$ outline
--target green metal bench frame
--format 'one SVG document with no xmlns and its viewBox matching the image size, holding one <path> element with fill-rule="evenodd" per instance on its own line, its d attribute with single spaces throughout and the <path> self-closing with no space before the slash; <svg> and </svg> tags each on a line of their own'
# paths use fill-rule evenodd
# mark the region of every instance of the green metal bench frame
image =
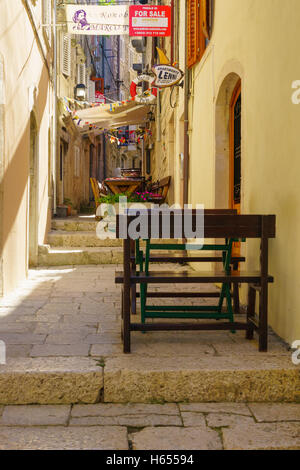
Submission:
<svg viewBox="0 0 300 470">
<path fill-rule="evenodd" d="M 187 318 L 200 319 L 227 319 L 232 323 L 234 320 L 234 314 L 232 304 L 232 298 L 230 288 L 230 284 L 226 283 L 222 283 L 218 305 L 214 306 L 151 306 L 147 305 L 147 294 L 148 284 L 141 284 L 140 289 L 141 315 L 141 320 L 144 324 L 148 318 L 177 318 L 183 319 Z M 149 276 L 150 256 L 151 250 L 194 251 L 222 251 L 223 268 L 226 275 L 230 275 L 231 271 L 231 260 L 233 243 L 238 239 L 230 239 L 226 239 L 224 244 L 204 244 L 199 247 L 193 244 L 170 244 L 152 243 L 150 239 L 145 240 L 146 245 L 145 250 L 145 254 L 141 249 L 139 240 L 135 240 L 136 263 L 139 267 L 140 271 Z M 226 302 L 226 312 L 223 311 L 224 299 Z"/>
</svg>

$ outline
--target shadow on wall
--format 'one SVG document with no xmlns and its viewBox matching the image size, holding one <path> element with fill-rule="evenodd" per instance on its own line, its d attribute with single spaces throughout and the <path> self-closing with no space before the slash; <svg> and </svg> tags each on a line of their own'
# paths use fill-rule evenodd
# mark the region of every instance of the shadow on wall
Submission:
<svg viewBox="0 0 300 470">
<path fill-rule="evenodd" d="M 3 205 L 1 213 L 2 231 L 2 248 L 4 250 L 10 236 L 14 229 L 15 224 L 18 217 L 23 218 L 24 224 L 22 228 L 22 232 L 18 233 L 20 244 L 26 247 L 27 243 L 27 239 L 28 209 L 26 204 L 26 214 L 21 214 L 20 210 L 25 194 L 29 179 L 30 163 L 30 114 L 28 111 L 28 119 L 25 126 L 23 134 L 18 137 L 13 154 L 6 156 L 7 166 L 2 176 L 3 198 Z M 38 86 L 38 95 L 36 99 L 36 107 L 38 110 L 38 116 L 43 117 L 46 108 L 48 93 L 48 71 L 44 65 Z M 9 263 L 11 267 L 15 264 L 20 265 L 20 253 L 16 250 L 11 252 Z M 24 259 L 27 259 L 27 253 L 24 253 Z M 39 127 L 40 122 L 36 123 Z M 43 158 L 42 154 L 39 158 Z M 19 226 L 18 230 L 21 230 Z"/>
</svg>

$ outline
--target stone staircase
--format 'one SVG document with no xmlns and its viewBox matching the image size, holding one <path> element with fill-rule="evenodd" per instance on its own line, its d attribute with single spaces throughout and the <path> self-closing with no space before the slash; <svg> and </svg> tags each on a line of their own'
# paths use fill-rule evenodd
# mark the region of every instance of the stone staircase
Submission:
<svg viewBox="0 0 300 470">
<path fill-rule="evenodd" d="M 38 265 L 46 267 L 51 266 L 86 265 L 115 264 L 119 264 L 123 262 L 123 256 L 122 241 L 108 238 L 104 240 L 98 238 L 96 234 L 96 227 L 99 222 L 95 220 L 95 216 L 77 216 L 64 219 L 57 218 L 52 220 L 51 229 L 48 235 L 47 244 L 39 246 Z M 174 244 L 177 240 L 169 240 L 165 239 L 164 243 L 172 242 Z M 164 251 L 165 255 L 169 251 Z"/>
<path fill-rule="evenodd" d="M 94 216 L 80 216 L 78 217 L 70 217 L 66 219 L 53 219 L 50 232 L 48 235 L 48 244 L 39 247 L 39 253 L 38 262 L 39 266 L 87 265 L 108 264 L 117 264 L 122 262 L 122 246 L 121 241 L 110 239 L 102 240 L 97 237 L 96 232 L 97 221 Z"/>
</svg>

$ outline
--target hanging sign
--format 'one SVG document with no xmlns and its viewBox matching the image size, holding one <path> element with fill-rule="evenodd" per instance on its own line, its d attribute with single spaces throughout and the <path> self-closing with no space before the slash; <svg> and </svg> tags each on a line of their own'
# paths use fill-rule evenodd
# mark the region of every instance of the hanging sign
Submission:
<svg viewBox="0 0 300 470">
<path fill-rule="evenodd" d="M 103 93 L 102 93 L 98 91 L 96 91 L 95 94 L 95 102 L 98 103 L 104 103 L 105 105 L 106 101 L 106 98 Z"/>
<path fill-rule="evenodd" d="M 171 36 L 171 6 L 150 6 L 134 5 L 129 7 L 129 36 Z"/>
<path fill-rule="evenodd" d="M 156 100 L 157 94 L 157 89 L 152 87 L 147 90 L 138 96 L 137 91 L 137 87 L 140 82 L 147 82 L 151 85 L 154 79 L 155 78 L 146 74 L 141 74 L 143 75 L 140 75 L 132 81 L 130 88 L 130 93 L 132 98 L 137 102 L 143 104 L 149 104 Z"/>
<path fill-rule="evenodd" d="M 73 34 L 90 35 L 117 35 L 128 34 L 129 28 L 128 7 L 123 5 L 111 5 L 107 6 L 91 5 L 73 5 L 65 4 L 68 29 L 68 32 Z"/>
<path fill-rule="evenodd" d="M 154 83 L 153 81 L 153 85 L 159 87 L 159 88 L 170 87 L 176 84 L 181 80 L 184 75 L 184 73 L 179 69 L 175 67 L 170 65 L 166 65 L 162 64 L 163 65 L 156 65 L 152 67 L 152 70 L 156 77 Z"/>
</svg>

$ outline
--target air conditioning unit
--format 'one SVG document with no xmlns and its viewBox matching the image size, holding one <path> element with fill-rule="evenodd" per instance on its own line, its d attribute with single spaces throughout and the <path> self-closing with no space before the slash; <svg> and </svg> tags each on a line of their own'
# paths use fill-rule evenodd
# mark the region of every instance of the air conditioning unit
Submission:
<svg viewBox="0 0 300 470">
<path fill-rule="evenodd" d="M 143 65 L 140 63 L 136 63 L 138 64 L 133 64 L 132 67 L 133 70 L 139 73 L 142 73 L 143 69 Z"/>
</svg>

